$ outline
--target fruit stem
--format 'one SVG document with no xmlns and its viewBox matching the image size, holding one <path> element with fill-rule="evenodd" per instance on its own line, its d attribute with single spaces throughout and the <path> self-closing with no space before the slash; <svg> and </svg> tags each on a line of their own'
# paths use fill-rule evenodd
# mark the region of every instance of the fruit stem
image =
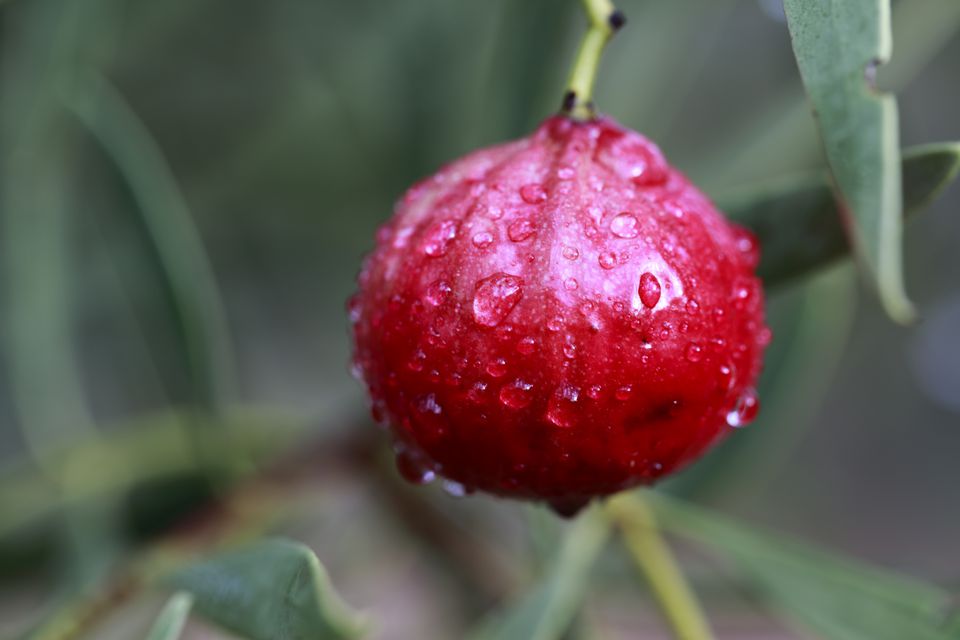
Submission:
<svg viewBox="0 0 960 640">
<path fill-rule="evenodd" d="M 577 120 L 589 120 L 595 116 L 595 112 L 592 97 L 599 62 L 606 44 L 610 39 L 626 22 L 624 14 L 616 8 L 611 0 L 582 0 L 589 22 L 589 27 L 582 41 L 571 71 L 562 105 L 562 112 Z"/>
<path fill-rule="evenodd" d="M 713 636 L 704 614 L 669 547 L 661 536 L 652 510 L 641 492 L 620 495 L 610 499 L 606 507 L 607 514 L 620 528 L 625 544 L 637 567 L 645 576 L 658 603 L 677 640 L 712 640 Z"/>
</svg>

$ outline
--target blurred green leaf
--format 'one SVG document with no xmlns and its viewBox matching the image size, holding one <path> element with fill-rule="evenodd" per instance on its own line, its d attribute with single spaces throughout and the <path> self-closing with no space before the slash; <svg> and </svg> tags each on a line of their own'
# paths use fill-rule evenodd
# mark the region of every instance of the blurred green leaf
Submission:
<svg viewBox="0 0 960 640">
<path fill-rule="evenodd" d="M 951 596 L 944 590 L 779 536 L 757 530 L 661 495 L 653 495 L 651 499 L 661 524 L 673 533 L 721 552 L 733 560 L 767 603 L 784 614 L 826 638 L 849 640 L 946 640 L 951 637 L 942 627 Z"/>
<path fill-rule="evenodd" d="M 744 190 L 740 193 L 718 198 L 718 205 L 734 220 L 750 228 L 758 238 L 763 251 L 758 273 L 768 286 L 775 286 L 805 275 L 847 253 L 849 247 L 836 201 L 831 191 L 827 176 L 795 177 Z M 906 215 L 918 213 L 931 203 L 940 192 L 956 178 L 960 169 L 960 142 L 946 142 L 919 146 L 904 150 L 902 158 L 903 192 L 903 210 Z"/>
<path fill-rule="evenodd" d="M 216 444 L 224 463 L 217 468 L 226 475 L 221 479 L 230 480 L 251 472 L 289 445 L 306 428 L 303 422 L 284 413 L 239 407 L 216 419 L 193 412 L 164 412 L 125 421 L 106 430 L 110 435 L 50 455 L 50 463 L 61 470 L 69 490 L 62 491 L 28 463 L 0 467 L 0 559 L 20 532 L 30 532 L 30 527 L 56 523 L 56 516 L 61 510 L 109 496 L 134 495 L 138 488 L 179 479 L 203 476 L 205 469 L 192 447 L 192 429 L 207 428 L 217 434 Z M 209 426 L 202 420 L 217 421 Z"/>
<path fill-rule="evenodd" d="M 495 612 L 468 636 L 470 640 L 552 640 L 561 638 L 572 622 L 580 606 L 585 593 L 591 568 L 609 535 L 610 524 L 595 505 L 577 518 L 571 525 L 544 581 L 514 604 L 501 611 Z"/>
<path fill-rule="evenodd" d="M 147 636 L 145 640 L 177 640 L 181 635 L 193 603 L 193 597 L 185 592 L 179 592 L 172 596 L 159 615 Z"/>
<path fill-rule="evenodd" d="M 313 552 L 305 545 L 282 539 L 273 539 L 260 542 L 246 548 L 225 553 L 176 571 L 163 581 L 176 589 L 186 591 L 194 595 L 197 614 L 229 630 L 252 640 L 315 640 L 359 637 L 366 626 L 359 616 L 345 605 L 334 590 L 327 573 Z"/>
<path fill-rule="evenodd" d="M 216 278 L 191 212 L 161 149 L 149 131 L 119 93 L 101 76 L 92 72 L 82 76 L 81 88 L 66 95 L 65 102 L 95 137 L 127 182 L 138 204 L 138 212 L 153 242 L 183 336 L 198 400 L 206 409 L 217 410 L 231 396 L 234 384 L 234 358 L 229 337 L 229 328 Z"/>
<path fill-rule="evenodd" d="M 890 0 L 847 2 L 836 0 L 785 0 L 784 5 L 794 50 L 804 85 L 813 107 L 828 162 L 857 255 L 876 286 L 884 306 L 891 317 L 900 322 L 912 320 L 914 312 L 904 290 L 902 267 L 902 205 L 900 164 L 898 160 L 899 136 L 896 101 L 892 96 L 878 93 L 873 85 L 877 65 L 889 59 L 891 49 Z"/>
</svg>

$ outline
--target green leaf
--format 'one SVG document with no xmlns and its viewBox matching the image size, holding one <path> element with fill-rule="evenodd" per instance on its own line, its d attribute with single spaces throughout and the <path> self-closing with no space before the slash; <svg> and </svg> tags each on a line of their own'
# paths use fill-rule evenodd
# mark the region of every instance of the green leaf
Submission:
<svg viewBox="0 0 960 640">
<path fill-rule="evenodd" d="M 857 256 L 874 284 L 889 315 L 900 323 L 913 319 L 913 309 L 904 290 L 902 270 L 902 246 L 901 177 L 898 159 L 899 137 L 896 102 L 892 96 L 878 93 L 873 85 L 876 66 L 888 60 L 891 53 L 890 0 L 783 0 L 794 51 L 806 91 L 813 107 L 828 163 Z"/>
<path fill-rule="evenodd" d="M 214 557 L 179 570 L 163 581 L 172 587 L 192 593 L 197 614 L 231 631 L 251 640 L 315 640 L 353 638 L 362 634 L 366 626 L 359 616 L 347 607 L 335 592 L 326 572 L 313 552 L 304 545 L 283 539 L 272 539 Z"/>
<path fill-rule="evenodd" d="M 774 608 L 825 638 L 851 640 L 947 640 L 952 637 L 943 627 L 951 596 L 944 590 L 779 536 L 759 531 L 703 510 L 657 494 L 651 498 L 661 525 L 673 533 L 719 551 L 731 558 L 756 588 L 760 596 Z"/>
<path fill-rule="evenodd" d="M 193 603 L 193 598 L 189 593 L 179 592 L 172 596 L 159 615 L 147 636 L 145 640 L 177 640 L 181 635 Z"/>
<path fill-rule="evenodd" d="M 469 640 L 553 640 L 560 638 L 568 629 L 582 602 L 592 566 L 609 535 L 610 524 L 595 505 L 579 516 L 566 533 L 562 544 L 544 581 L 512 606 L 492 614 L 468 635 Z"/>
<path fill-rule="evenodd" d="M 750 228 L 758 237 L 763 251 L 758 272 L 768 286 L 776 286 L 802 276 L 845 255 L 849 248 L 838 207 L 825 174 L 784 179 L 718 198 L 718 204 L 732 219 Z M 920 212 L 930 204 L 940 192 L 956 178 L 960 169 L 960 141 L 925 145 L 904 150 L 902 158 L 903 192 L 903 211 L 908 216 Z"/>
<path fill-rule="evenodd" d="M 188 205 L 162 150 L 145 125 L 119 92 L 102 76 L 92 72 L 83 76 L 78 90 L 66 93 L 64 101 L 95 138 L 126 181 L 138 205 L 138 214 L 152 241 L 184 342 L 196 396 L 202 406 L 213 411 L 220 410 L 234 393 L 234 357 L 227 318 L 221 294 L 201 236 Z"/>
</svg>

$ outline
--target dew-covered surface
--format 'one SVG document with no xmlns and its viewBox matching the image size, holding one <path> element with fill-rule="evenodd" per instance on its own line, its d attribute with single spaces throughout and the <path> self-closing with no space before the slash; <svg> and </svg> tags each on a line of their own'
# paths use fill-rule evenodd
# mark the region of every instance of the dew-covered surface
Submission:
<svg viewBox="0 0 960 640">
<path fill-rule="evenodd" d="M 655 480 L 692 461 L 721 436 L 752 421 L 759 407 L 755 386 L 770 333 L 763 320 L 763 291 L 754 273 L 759 250 L 749 233 L 727 222 L 700 191 L 668 164 L 654 144 L 607 118 L 583 124 L 556 116 L 547 120 L 528 138 L 472 153 L 411 188 L 378 234 L 376 248 L 365 262 L 350 309 L 356 346 L 355 373 L 369 388 L 375 418 L 388 425 L 395 438 L 399 469 L 412 482 L 426 482 L 439 475 L 458 484 L 452 493 L 477 489 L 508 496 L 548 499 L 562 511 L 573 511 L 588 498 Z"/>
</svg>

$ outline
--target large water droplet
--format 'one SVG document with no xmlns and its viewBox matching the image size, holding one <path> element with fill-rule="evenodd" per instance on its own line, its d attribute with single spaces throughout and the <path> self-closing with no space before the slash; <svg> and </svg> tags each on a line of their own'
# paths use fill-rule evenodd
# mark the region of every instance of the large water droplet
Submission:
<svg viewBox="0 0 960 640">
<path fill-rule="evenodd" d="M 651 309 L 655 307 L 659 301 L 661 296 L 661 286 L 656 276 L 649 272 L 645 272 L 641 275 L 639 284 L 638 291 L 642 304 L 646 307 Z"/>
<path fill-rule="evenodd" d="M 525 218 L 513 221 L 508 227 L 508 236 L 512 242 L 521 242 L 533 236 L 536 231 L 536 228 L 532 221 Z"/>
<path fill-rule="evenodd" d="M 433 224 L 426 232 L 421 245 L 421 251 L 426 255 L 432 257 L 440 257 L 446 254 L 451 244 L 457 235 L 458 227 L 458 222 L 451 220 L 445 220 Z"/>
<path fill-rule="evenodd" d="M 703 347 L 699 344 L 691 342 L 686 346 L 685 353 L 685 358 L 692 363 L 696 363 L 703 359 Z"/>
<path fill-rule="evenodd" d="M 578 259 L 580 254 L 579 250 L 577 248 L 570 246 L 563 246 L 562 251 L 563 257 L 567 259 L 572 261 Z"/>
<path fill-rule="evenodd" d="M 480 231 L 473 235 L 472 240 L 472 244 L 479 249 L 483 249 L 488 247 L 493 243 L 494 239 L 493 234 L 487 231 Z"/>
<path fill-rule="evenodd" d="M 573 426 L 576 422 L 577 414 L 577 404 L 579 400 L 579 390 L 571 385 L 563 384 L 555 393 L 551 398 L 546 415 L 547 420 L 556 426 L 566 428 Z"/>
<path fill-rule="evenodd" d="M 577 280 L 572 277 L 565 279 L 564 284 L 565 289 L 569 291 L 573 291 L 577 289 L 579 285 Z"/>
<path fill-rule="evenodd" d="M 623 212 L 614 217 L 611 221 L 610 226 L 611 231 L 615 236 L 626 239 L 635 238 L 639 233 L 639 224 L 637 218 L 632 214 L 628 212 Z"/>
<path fill-rule="evenodd" d="M 452 287 L 446 282 L 442 280 L 438 280 L 429 285 L 424 295 L 424 301 L 434 307 L 441 305 L 446 299 L 452 291 Z"/>
<path fill-rule="evenodd" d="M 533 385 L 522 380 L 518 379 L 512 383 L 502 387 L 499 393 L 499 399 L 504 406 L 511 409 L 518 410 L 526 407 L 532 402 L 533 396 Z"/>
<path fill-rule="evenodd" d="M 728 425 L 732 427 L 737 428 L 745 426 L 754 420 L 759 410 L 759 400 L 756 390 L 748 387 L 738 399 L 733 409 L 727 414 L 726 419 Z"/>
<path fill-rule="evenodd" d="M 547 193 L 541 184 L 537 183 L 524 184 L 520 189 L 520 194 L 522 199 L 529 204 L 538 204 L 544 202 L 547 198 Z"/>
<path fill-rule="evenodd" d="M 473 312 L 475 321 L 481 325 L 489 327 L 497 326 L 513 309 L 522 298 L 522 278 L 500 272 L 478 281 L 473 302 Z"/>
<path fill-rule="evenodd" d="M 633 386 L 628 384 L 627 385 L 623 385 L 617 388 L 613 396 L 619 401 L 625 401 L 629 399 L 633 392 Z"/>
</svg>

